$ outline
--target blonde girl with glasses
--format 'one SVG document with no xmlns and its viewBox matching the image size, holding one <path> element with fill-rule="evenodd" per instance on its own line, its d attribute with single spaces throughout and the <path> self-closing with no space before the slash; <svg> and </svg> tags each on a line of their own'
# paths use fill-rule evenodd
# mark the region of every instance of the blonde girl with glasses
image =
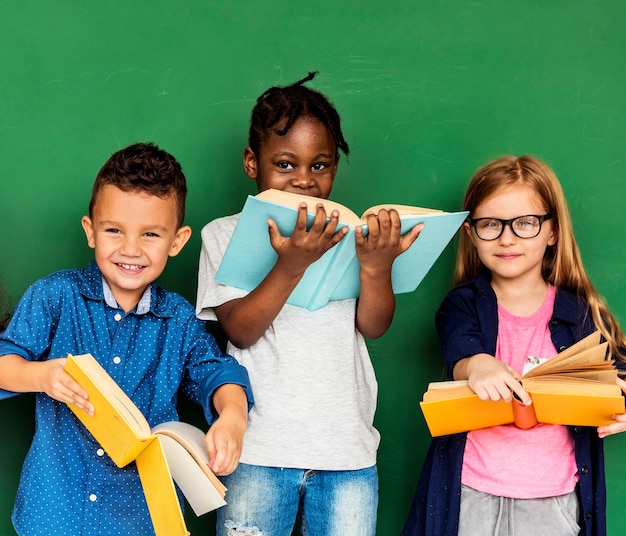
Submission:
<svg viewBox="0 0 626 536">
<path fill-rule="evenodd" d="M 599 328 L 621 373 L 626 371 L 624 334 L 585 272 L 575 240 L 565 197 L 556 175 L 545 163 L 531 156 L 505 156 L 488 163 L 475 173 L 466 191 L 464 208 L 471 213 L 462 233 L 456 264 L 455 288 L 448 294 L 435 317 L 447 373 L 451 379 L 464 379 L 482 400 L 510 400 L 514 393 L 525 405 L 533 402 L 518 381 L 532 356 L 546 360 Z M 620 415 L 610 425 L 593 428 L 539 424 L 526 431 L 510 425 L 434 438 L 428 453 L 403 535 L 521 535 L 606 535 L 606 497 L 602 438 L 626 430 L 626 415 Z M 626 381 L 616 380 L 626 394 Z"/>
</svg>

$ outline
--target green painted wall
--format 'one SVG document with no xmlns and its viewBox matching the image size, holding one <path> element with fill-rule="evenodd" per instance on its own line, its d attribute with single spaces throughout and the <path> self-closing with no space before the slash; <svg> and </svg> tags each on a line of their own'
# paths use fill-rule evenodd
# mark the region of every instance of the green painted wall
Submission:
<svg viewBox="0 0 626 536">
<path fill-rule="evenodd" d="M 459 0 L 325 1 L 101 0 L 97 2 L 65 0 L 49 3 L 26 0 L 4 4 L 0 18 L 0 216 L 0 274 L 15 303 L 29 284 L 56 269 L 85 265 L 91 258 L 80 225 L 97 170 L 111 153 L 130 142 L 152 140 L 179 157 L 189 180 L 188 222 L 196 233 L 183 253 L 171 262 L 160 282 L 194 300 L 200 228 L 212 218 L 238 211 L 254 184 L 245 178 L 239 161 L 246 139 L 248 117 L 256 96 L 269 86 L 295 81 L 311 70 L 321 71 L 313 85 L 331 97 L 341 114 L 353 155 L 341 164 L 333 197 L 359 210 L 383 200 L 458 210 L 466 181 L 480 164 L 503 153 L 532 153 L 547 160 L 561 178 L 569 200 L 580 247 L 589 272 L 618 317 L 626 322 L 626 255 L 620 230 L 626 226 L 625 187 L 626 83 L 626 5 L 622 0 L 466 1 Z M 417 404 L 428 382 L 442 377 L 433 314 L 450 285 L 454 250 L 450 246 L 417 292 L 399 297 L 396 318 L 386 337 L 369 344 L 380 384 L 377 424 L 383 436 L 379 454 L 381 484 L 379 535 L 399 534 L 429 438 Z M 24 396 L 0 403 L 0 423 L 4 431 L 0 445 L 0 535 L 11 535 L 10 513 L 22 461 L 33 429 L 32 397 Z M 625 436 L 607 439 L 608 509 L 610 535 L 624 534 L 626 526 L 621 506 L 626 499 Z M 212 534 L 212 515 L 188 523 L 194 534 Z M 198 415 L 185 405 L 185 413 L 194 419 Z"/>
</svg>

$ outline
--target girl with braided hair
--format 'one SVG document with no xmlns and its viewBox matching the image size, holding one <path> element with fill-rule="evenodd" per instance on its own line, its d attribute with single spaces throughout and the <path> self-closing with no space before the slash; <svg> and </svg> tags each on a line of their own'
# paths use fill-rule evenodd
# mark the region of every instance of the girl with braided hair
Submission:
<svg viewBox="0 0 626 536">
<path fill-rule="evenodd" d="M 250 414 L 241 460 L 235 472 L 225 479 L 228 504 L 217 512 L 217 535 L 222 536 L 247 535 L 290 536 L 297 519 L 308 536 L 375 536 L 378 495 L 376 456 L 380 435 L 373 425 L 378 385 L 363 337 L 378 338 L 389 328 L 396 304 L 391 285 L 391 269 L 394 259 L 409 247 L 418 236 L 421 226 L 400 237 L 399 215 L 392 210 L 368 216 L 369 235 L 357 231 L 357 253 L 361 266 L 360 275 L 361 293 L 359 299 L 332 301 L 314 312 L 285 303 L 307 268 L 343 238 L 346 230 L 337 230 L 339 212 L 328 213 L 319 205 L 312 226 L 307 230 L 307 207 L 302 205 L 291 237 L 283 236 L 272 219 L 268 221 L 270 241 L 277 254 L 277 262 L 257 288 L 249 292 L 216 283 L 214 278 L 238 219 L 238 214 L 217 219 L 203 228 L 196 313 L 201 319 L 218 320 L 229 340 L 228 349 L 249 371 L 256 403 Z M 329 197 L 338 166 L 340 149 L 347 156 L 350 150 L 342 132 L 339 114 L 324 95 L 303 85 L 317 74 L 313 73 L 291 86 L 270 88 L 259 97 L 252 113 L 248 145 L 243 152 L 243 168 L 248 177 L 256 181 L 258 192 L 271 188 L 323 198 Z"/>
</svg>

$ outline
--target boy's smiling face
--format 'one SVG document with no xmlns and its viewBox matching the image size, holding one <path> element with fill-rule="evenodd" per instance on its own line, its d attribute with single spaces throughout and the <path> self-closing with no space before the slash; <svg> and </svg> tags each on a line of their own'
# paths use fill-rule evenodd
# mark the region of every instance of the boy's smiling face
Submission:
<svg viewBox="0 0 626 536">
<path fill-rule="evenodd" d="M 165 268 L 168 256 L 176 256 L 191 236 L 191 229 L 186 226 L 177 229 L 177 206 L 174 196 L 162 198 L 142 192 L 125 192 L 114 186 L 108 185 L 103 187 L 98 196 L 92 212 L 92 217 L 83 217 L 82 222 L 89 246 L 95 249 L 95 259 L 117 302 L 126 311 L 133 309 L 137 304 L 147 286 L 158 278 Z"/>
</svg>

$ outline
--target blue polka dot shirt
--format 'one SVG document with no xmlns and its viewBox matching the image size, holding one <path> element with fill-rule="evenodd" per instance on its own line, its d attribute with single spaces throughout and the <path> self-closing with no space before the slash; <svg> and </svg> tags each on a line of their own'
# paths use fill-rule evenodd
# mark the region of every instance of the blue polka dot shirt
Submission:
<svg viewBox="0 0 626 536">
<path fill-rule="evenodd" d="M 151 425 L 178 419 L 176 401 L 179 389 L 203 407 L 209 424 L 217 417 L 210 401 L 212 393 L 222 384 L 232 383 L 244 386 L 251 405 L 252 398 L 247 371 L 230 356 L 222 354 L 212 336 L 205 332 L 204 324 L 196 318 L 193 307 L 180 296 L 152 284 L 146 290 L 136 309 L 127 313 L 117 305 L 96 264 L 92 262 L 87 268 L 61 271 L 37 281 L 26 292 L 17 307 L 7 329 L 0 336 L 0 356 L 13 353 L 34 361 L 91 353 L 138 406 Z M 154 534 L 142 489 L 134 463 L 119 469 L 65 405 L 40 392 L 36 397 L 36 432 L 23 467 L 13 514 L 13 523 L 18 534 L 35 536 L 148 535 Z M 0 390 L 0 399 L 14 394 Z"/>
</svg>

